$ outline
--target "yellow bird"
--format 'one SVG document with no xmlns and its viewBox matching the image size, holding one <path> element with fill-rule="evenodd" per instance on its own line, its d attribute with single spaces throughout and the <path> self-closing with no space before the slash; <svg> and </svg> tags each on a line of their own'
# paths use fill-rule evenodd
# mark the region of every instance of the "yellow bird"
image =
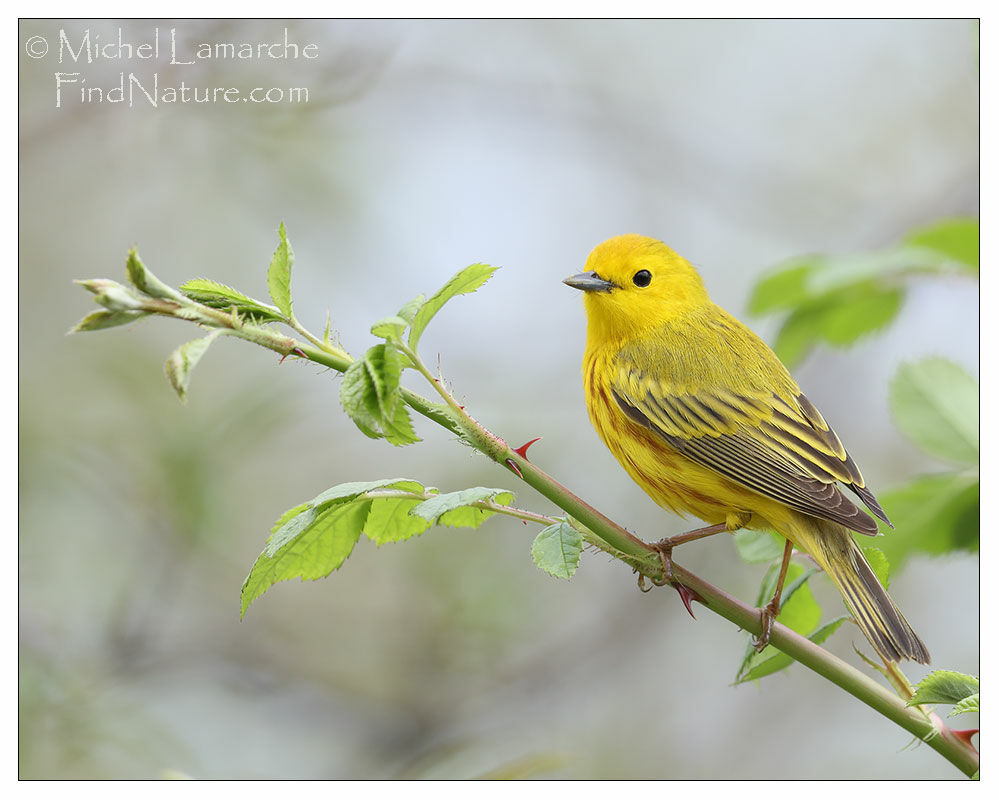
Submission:
<svg viewBox="0 0 999 800">
<path fill-rule="evenodd" d="M 591 424 L 623 467 L 657 504 L 681 515 L 692 514 L 711 526 L 661 542 L 665 567 L 673 545 L 725 530 L 750 529 L 774 530 L 787 540 L 778 584 L 782 583 L 793 547 L 810 555 L 835 583 L 855 619 L 877 652 L 889 662 L 907 659 L 929 664 L 929 653 L 874 574 L 850 531 L 876 536 L 878 524 L 840 491 L 838 482 L 854 493 L 875 516 L 891 524 L 839 439 L 770 348 L 747 327 L 711 301 L 698 273 L 687 261 L 659 240 L 632 234 L 609 239 L 592 250 L 583 273 L 565 279 L 565 284 L 583 291 L 588 324 L 582 376 Z M 780 584 L 772 602 L 762 610 L 763 633 L 757 644 L 762 650 L 779 607 Z"/>
</svg>

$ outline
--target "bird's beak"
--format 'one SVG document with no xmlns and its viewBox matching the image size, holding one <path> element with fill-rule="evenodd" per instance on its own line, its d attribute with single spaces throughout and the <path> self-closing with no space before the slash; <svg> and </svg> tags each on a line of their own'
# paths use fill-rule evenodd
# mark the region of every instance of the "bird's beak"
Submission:
<svg viewBox="0 0 999 800">
<path fill-rule="evenodd" d="M 592 271 L 590 272 L 577 274 L 564 279 L 563 283 L 571 287 L 586 292 L 609 292 L 618 287 L 612 282 L 603 279 L 598 276 L 596 272 Z"/>
</svg>

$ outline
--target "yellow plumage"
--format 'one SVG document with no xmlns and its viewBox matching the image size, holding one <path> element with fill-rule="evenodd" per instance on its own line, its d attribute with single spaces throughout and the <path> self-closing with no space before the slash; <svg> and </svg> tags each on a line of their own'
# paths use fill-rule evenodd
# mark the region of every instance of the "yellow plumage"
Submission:
<svg viewBox="0 0 999 800">
<path fill-rule="evenodd" d="M 850 489 L 878 518 L 889 521 L 841 442 L 769 347 L 745 326 L 711 301 L 695 268 L 660 241 L 631 234 L 610 239 L 593 250 L 583 273 L 565 280 L 568 285 L 583 290 L 588 323 L 582 375 L 590 418 L 599 435 L 632 478 L 660 505 L 680 514 L 692 514 L 710 524 L 774 530 L 811 557 L 830 575 L 871 644 L 888 661 L 908 658 L 927 664 L 930 655 L 874 575 L 850 532 L 876 535 L 877 523 L 839 490 L 838 483 Z"/>
</svg>

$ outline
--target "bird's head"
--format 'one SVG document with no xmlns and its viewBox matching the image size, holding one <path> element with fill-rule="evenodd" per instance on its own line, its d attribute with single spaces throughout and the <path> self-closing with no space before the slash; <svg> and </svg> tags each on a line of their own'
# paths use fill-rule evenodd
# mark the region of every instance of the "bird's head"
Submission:
<svg viewBox="0 0 999 800">
<path fill-rule="evenodd" d="M 596 247 L 589 255 L 583 272 L 565 279 L 563 283 L 583 291 L 590 338 L 603 342 L 628 340 L 645 334 L 706 305 L 710 300 L 699 275 L 689 263 L 661 241 L 636 234 L 626 234 L 609 239 Z"/>
</svg>

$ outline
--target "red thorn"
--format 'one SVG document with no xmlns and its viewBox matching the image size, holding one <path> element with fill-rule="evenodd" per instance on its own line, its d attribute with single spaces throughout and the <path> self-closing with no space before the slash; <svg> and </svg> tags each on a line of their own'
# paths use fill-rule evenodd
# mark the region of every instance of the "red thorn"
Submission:
<svg viewBox="0 0 999 800">
<path fill-rule="evenodd" d="M 519 478 L 523 479 L 523 475 L 515 463 L 510 459 L 506 459 L 505 463 L 509 468 L 517 474 Z"/>
<path fill-rule="evenodd" d="M 527 520 L 521 520 L 524 525 L 526 526 L 528 524 Z"/>
<path fill-rule="evenodd" d="M 543 437 L 538 437 L 529 441 L 518 448 L 513 449 L 513 452 L 517 453 L 521 457 L 527 460 L 527 451 L 530 446 L 541 439 Z"/>
<path fill-rule="evenodd" d="M 971 737 L 979 733 L 979 729 L 953 730 L 952 728 L 949 732 L 957 738 L 973 748 L 975 748 L 971 741 Z"/>
<path fill-rule="evenodd" d="M 299 347 L 294 347 L 288 352 L 283 355 L 278 364 L 282 364 L 286 358 L 290 355 L 296 355 L 302 358 L 307 358 L 307 356 Z"/>
<path fill-rule="evenodd" d="M 691 601 L 696 600 L 703 603 L 703 600 L 694 591 L 681 584 L 678 583 L 674 585 L 686 609 L 692 618 L 696 620 L 696 618 L 692 610 Z"/>
</svg>

